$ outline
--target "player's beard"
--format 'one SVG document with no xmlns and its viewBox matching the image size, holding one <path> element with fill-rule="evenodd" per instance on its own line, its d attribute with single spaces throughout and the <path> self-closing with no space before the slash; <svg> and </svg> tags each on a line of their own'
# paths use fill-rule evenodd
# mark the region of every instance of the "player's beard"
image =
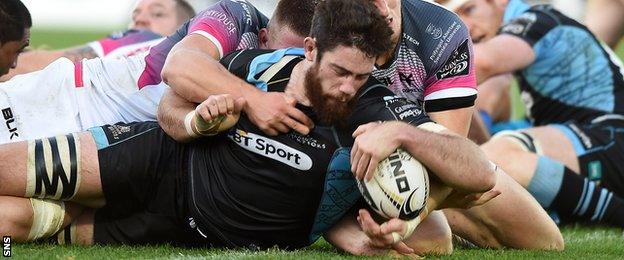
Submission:
<svg viewBox="0 0 624 260">
<path fill-rule="evenodd" d="M 343 102 L 338 98 L 329 95 L 325 95 L 322 90 L 321 81 L 319 77 L 319 67 L 317 65 L 307 70 L 305 77 L 305 83 L 306 95 L 310 102 L 312 107 L 321 123 L 325 125 L 344 125 L 351 114 L 357 102 L 357 98 L 353 97 L 348 102 Z"/>
</svg>

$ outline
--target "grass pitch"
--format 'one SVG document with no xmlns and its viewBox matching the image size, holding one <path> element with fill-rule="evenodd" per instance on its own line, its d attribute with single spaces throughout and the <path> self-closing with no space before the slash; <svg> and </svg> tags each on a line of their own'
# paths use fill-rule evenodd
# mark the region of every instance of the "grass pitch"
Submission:
<svg viewBox="0 0 624 260">
<path fill-rule="evenodd" d="M 280 259 L 349 259 L 357 258 L 341 252 L 339 252 L 325 241 L 321 240 L 307 249 L 290 252 L 278 250 L 271 250 L 259 252 L 236 250 L 178 248 L 170 246 L 128 247 L 129 246 L 84 247 L 72 246 L 68 247 L 40 244 L 12 245 L 12 258 L 17 259 L 147 259 L 162 258 L 189 259 L 255 259 L 259 258 Z M 456 249 L 452 256 L 440 258 L 457 259 L 514 259 L 518 258 L 561 259 L 624 259 L 624 237 L 620 229 L 577 227 L 564 227 L 562 231 L 566 244 L 566 249 L 562 252 L 527 251 L 511 250 L 461 249 Z M 47 31 L 33 30 L 31 47 L 49 49 L 63 48 L 98 39 L 105 36 L 108 32 L 79 32 Z M 620 44 L 620 48 L 616 51 L 620 57 L 624 57 L 624 44 Z M 520 109 L 521 104 L 514 102 L 516 111 Z"/>
<path fill-rule="evenodd" d="M 164 258 L 187 259 L 254 259 L 258 258 L 283 259 L 349 259 L 358 258 L 338 251 L 326 242 L 321 240 L 311 247 L 301 250 L 289 252 L 278 250 L 271 250 L 258 252 L 238 250 L 204 249 L 190 249 L 167 246 L 135 247 L 122 246 L 92 247 L 82 247 L 74 246 L 66 247 L 40 244 L 18 245 L 13 245 L 12 252 L 14 259 L 145 259 Z M 567 250 L 560 252 L 526 251 L 512 250 L 462 249 L 456 249 L 452 256 L 440 257 L 446 259 L 514 259 L 519 258 L 524 259 L 528 258 L 551 259 L 624 259 L 624 238 L 621 230 L 600 228 L 574 227 L 562 228 Z"/>
</svg>

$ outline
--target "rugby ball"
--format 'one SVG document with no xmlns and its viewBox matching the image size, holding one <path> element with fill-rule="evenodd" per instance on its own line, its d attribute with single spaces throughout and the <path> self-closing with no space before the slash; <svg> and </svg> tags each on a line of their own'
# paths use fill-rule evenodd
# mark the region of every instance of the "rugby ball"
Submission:
<svg viewBox="0 0 624 260">
<path fill-rule="evenodd" d="M 398 218 L 404 220 L 410 220 L 416 218 L 425 207 L 429 192 L 429 182 L 427 170 L 424 166 L 407 152 L 399 148 L 385 159 L 380 162 L 374 173 L 373 177 L 370 181 L 360 180 L 357 181 L 358 187 L 365 200 L 373 210 L 383 217 L 388 218 Z"/>
</svg>

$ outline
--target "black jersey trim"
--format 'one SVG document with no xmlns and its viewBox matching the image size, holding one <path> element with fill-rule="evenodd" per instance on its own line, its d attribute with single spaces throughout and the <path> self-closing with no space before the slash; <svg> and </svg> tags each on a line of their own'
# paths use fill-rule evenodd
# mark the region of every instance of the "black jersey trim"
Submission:
<svg viewBox="0 0 624 260">
<path fill-rule="evenodd" d="M 464 108 L 473 106 L 477 97 L 477 94 L 463 97 L 458 97 L 446 98 L 431 100 L 426 100 L 424 105 L 424 109 L 427 113 L 444 111 L 449 110 Z"/>
</svg>

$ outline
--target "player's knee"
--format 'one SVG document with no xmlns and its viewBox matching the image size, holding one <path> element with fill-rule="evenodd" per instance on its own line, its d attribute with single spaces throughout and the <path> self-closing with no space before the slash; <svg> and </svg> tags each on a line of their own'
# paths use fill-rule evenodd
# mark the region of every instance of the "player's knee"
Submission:
<svg viewBox="0 0 624 260">
<path fill-rule="evenodd" d="M 562 235 L 558 228 L 554 228 L 549 232 L 540 236 L 540 239 L 536 239 L 535 241 L 540 241 L 535 245 L 530 249 L 537 250 L 561 251 L 563 251 L 565 247 L 565 243 Z"/>
<path fill-rule="evenodd" d="M 547 250 L 562 251 L 565 249 L 565 243 L 562 235 L 560 232 L 556 232 L 558 233 L 552 237 L 554 238 L 552 239 L 550 244 L 547 249 Z"/>
<path fill-rule="evenodd" d="M 444 215 L 441 211 L 433 211 L 416 229 L 413 235 L 404 242 L 409 246 L 414 249 L 416 254 L 421 255 L 447 255 L 453 253 L 452 234 L 451 229 Z"/>
<path fill-rule="evenodd" d="M 0 199 L 0 209 L 2 209 L 0 212 L 0 234 L 4 235 L 11 236 L 14 241 L 19 242 L 26 242 L 27 240 L 31 224 L 32 214 L 30 211 L 24 210 L 24 208 L 17 204 L 12 201 Z"/>
<path fill-rule="evenodd" d="M 27 241 L 34 241 L 41 238 L 47 238 L 53 236 L 62 229 L 65 215 L 65 207 L 64 203 L 60 201 L 36 199 L 30 199 L 32 206 L 32 220 L 28 234 Z"/>
<path fill-rule="evenodd" d="M 480 146 L 481 148 L 488 158 L 495 163 L 499 165 L 505 165 L 506 161 L 513 158 L 513 153 L 523 153 L 527 151 L 541 151 L 541 148 L 534 148 L 538 144 L 529 136 L 522 133 L 510 131 L 503 131 L 493 137 L 487 142 Z"/>
<path fill-rule="evenodd" d="M 408 246 L 409 246 L 415 250 L 416 254 L 421 255 L 449 255 L 453 253 L 452 232 L 448 229 L 442 229 L 428 234 L 427 238 L 419 241 L 415 241 L 411 243 L 408 242 Z"/>
</svg>

